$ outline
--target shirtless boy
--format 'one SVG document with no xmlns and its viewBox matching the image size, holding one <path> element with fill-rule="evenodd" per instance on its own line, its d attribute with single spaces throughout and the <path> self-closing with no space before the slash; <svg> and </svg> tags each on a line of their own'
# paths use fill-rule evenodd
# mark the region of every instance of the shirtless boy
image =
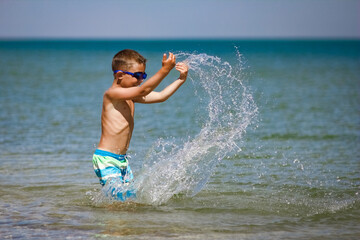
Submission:
<svg viewBox="0 0 360 240">
<path fill-rule="evenodd" d="M 102 129 L 100 141 L 96 150 L 93 156 L 93 166 L 96 174 L 100 180 L 100 184 L 104 186 L 108 178 L 115 178 L 127 183 L 133 179 L 132 172 L 126 155 L 130 142 L 134 126 L 134 113 L 135 107 L 134 103 L 156 103 L 165 101 L 184 83 L 187 77 L 188 67 L 185 63 L 177 63 L 174 55 L 170 52 L 168 58 L 165 53 L 163 56 L 161 69 L 153 76 L 146 81 L 141 85 L 147 76 L 145 72 L 146 63 L 146 59 L 134 50 L 125 49 L 115 55 L 112 62 L 112 69 L 114 73 L 114 80 L 110 88 L 104 93 L 102 110 L 101 123 Z M 153 91 L 174 67 L 180 72 L 179 78 L 173 82 L 160 92 Z"/>
</svg>

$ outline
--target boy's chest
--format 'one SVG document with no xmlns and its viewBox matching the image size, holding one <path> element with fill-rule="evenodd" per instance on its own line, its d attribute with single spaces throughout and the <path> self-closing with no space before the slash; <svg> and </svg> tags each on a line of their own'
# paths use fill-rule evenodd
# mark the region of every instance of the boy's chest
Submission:
<svg viewBox="0 0 360 240">
<path fill-rule="evenodd" d="M 127 100 L 125 101 L 120 101 L 114 104 L 114 107 L 116 110 L 117 111 L 126 118 L 130 118 L 129 117 L 133 118 L 135 109 L 134 102 L 131 100 Z"/>
</svg>

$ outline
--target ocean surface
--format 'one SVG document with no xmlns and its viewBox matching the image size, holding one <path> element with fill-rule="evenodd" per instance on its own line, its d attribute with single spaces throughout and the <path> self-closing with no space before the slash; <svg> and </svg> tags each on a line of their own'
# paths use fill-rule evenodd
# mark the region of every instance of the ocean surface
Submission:
<svg viewBox="0 0 360 240">
<path fill-rule="evenodd" d="M 172 41 L 0 41 L 0 239 L 360 239 L 360 41 L 314 40 L 246 40 Z M 178 60 L 187 62 L 190 67 L 188 81 L 165 103 L 145 105 L 137 104 L 135 112 L 135 128 L 129 151 L 131 167 L 136 180 L 129 186 L 137 190 L 137 199 L 123 203 L 107 197 L 100 185 L 92 167 L 92 155 L 99 141 L 102 94 L 112 83 L 111 61 L 116 52 L 126 48 L 135 49 L 148 59 L 146 71 L 150 77 L 160 69 L 163 52 L 174 52 Z M 179 76 L 174 69 L 157 89 L 161 90 Z M 127 186 L 119 186 L 120 192 Z"/>
</svg>

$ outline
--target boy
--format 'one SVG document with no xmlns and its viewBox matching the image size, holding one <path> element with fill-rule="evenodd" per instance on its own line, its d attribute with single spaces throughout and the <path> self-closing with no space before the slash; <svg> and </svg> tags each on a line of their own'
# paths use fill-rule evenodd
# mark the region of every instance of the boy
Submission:
<svg viewBox="0 0 360 240">
<path fill-rule="evenodd" d="M 188 71 L 188 66 L 183 63 L 177 63 L 174 55 L 170 52 L 168 59 L 165 53 L 163 56 L 161 69 L 153 76 L 141 85 L 140 85 L 147 76 L 145 72 L 146 63 L 146 59 L 134 50 L 125 49 L 115 55 L 112 62 L 112 69 L 114 73 L 114 80 L 111 87 L 104 93 L 101 121 L 102 131 L 99 144 L 93 156 L 93 164 L 96 175 L 100 178 L 100 185 L 104 185 L 109 178 L 120 179 L 122 183 L 127 183 L 133 179 L 132 172 L 126 155 L 130 142 L 134 125 L 134 112 L 135 108 L 134 103 L 153 103 L 162 102 L 168 99 L 186 80 Z M 160 92 L 153 91 L 174 67 L 180 72 L 180 77 Z"/>
</svg>

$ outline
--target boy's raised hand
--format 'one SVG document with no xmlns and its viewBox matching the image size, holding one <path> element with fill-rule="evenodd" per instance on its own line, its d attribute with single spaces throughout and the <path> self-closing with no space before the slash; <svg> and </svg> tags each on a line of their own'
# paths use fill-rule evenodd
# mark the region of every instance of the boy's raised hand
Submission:
<svg viewBox="0 0 360 240">
<path fill-rule="evenodd" d="M 173 53 L 169 52 L 169 56 L 167 59 L 166 53 L 164 53 L 162 61 L 162 64 L 163 68 L 164 68 L 169 71 L 174 68 L 174 67 L 176 63 L 176 59 Z"/>
<path fill-rule="evenodd" d="M 182 62 L 178 62 L 180 63 L 177 63 L 175 67 L 177 71 L 178 70 L 180 72 L 180 76 L 179 79 L 185 81 L 187 77 L 188 71 L 188 65 Z"/>
</svg>

